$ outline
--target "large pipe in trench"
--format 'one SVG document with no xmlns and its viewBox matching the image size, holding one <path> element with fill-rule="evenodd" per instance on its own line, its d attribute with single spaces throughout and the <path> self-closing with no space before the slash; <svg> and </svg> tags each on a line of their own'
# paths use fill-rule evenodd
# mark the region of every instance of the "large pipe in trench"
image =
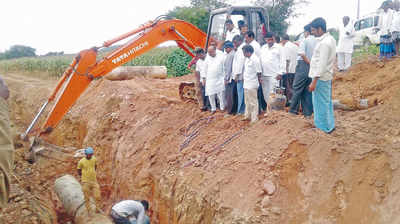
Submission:
<svg viewBox="0 0 400 224">
<path fill-rule="evenodd" d="M 73 216 L 75 224 L 112 224 L 112 222 L 107 216 L 102 214 L 96 213 L 91 216 L 88 216 L 88 212 L 84 203 L 84 197 L 80 183 L 71 175 L 66 175 L 59 178 L 55 180 L 55 191 L 58 197 L 61 201 L 65 210 L 66 210 L 68 215 Z M 92 202 L 93 210 L 94 212 L 94 204 Z"/>
</svg>

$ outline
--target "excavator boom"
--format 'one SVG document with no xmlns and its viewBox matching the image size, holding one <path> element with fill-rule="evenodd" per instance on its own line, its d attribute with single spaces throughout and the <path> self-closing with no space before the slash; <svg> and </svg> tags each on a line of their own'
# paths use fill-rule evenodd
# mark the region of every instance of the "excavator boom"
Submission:
<svg viewBox="0 0 400 224">
<path fill-rule="evenodd" d="M 81 51 L 74 59 L 68 68 L 65 72 L 51 95 L 42 107 L 40 111 L 24 134 L 23 138 L 26 138 L 38 119 L 40 115 L 49 102 L 55 100 L 54 104 L 47 117 L 44 124 L 40 130 L 40 135 L 50 133 L 55 127 L 93 80 L 109 73 L 115 68 L 124 64 L 167 41 L 176 41 L 177 45 L 193 57 L 191 50 L 197 47 L 205 47 L 206 43 L 206 34 L 190 23 L 176 19 L 170 19 L 163 16 L 157 18 L 154 22 L 150 22 L 137 29 L 111 40 L 104 42 L 103 47 L 108 47 L 117 42 L 127 38 L 132 37 L 128 42 L 110 53 L 101 60 L 96 61 L 98 49 L 97 47 Z"/>
<path fill-rule="evenodd" d="M 93 80 L 107 74 L 115 68 L 122 65 L 166 41 L 176 41 L 177 45 L 187 53 L 193 57 L 192 49 L 196 47 L 205 47 L 214 41 L 219 46 L 225 41 L 226 33 L 225 21 L 229 18 L 236 23 L 243 22 L 247 23 L 247 27 L 255 33 L 256 40 L 263 44 L 264 39 L 264 35 L 268 29 L 268 17 L 264 8 L 252 6 L 232 6 L 211 11 L 208 29 L 209 36 L 193 25 L 184 21 L 161 16 L 145 24 L 140 27 L 106 42 L 100 47 L 96 47 L 81 51 L 74 59 L 67 70 L 65 72 L 51 95 L 43 105 L 38 113 L 22 137 L 25 139 L 46 107 L 50 102 L 55 101 L 41 129 L 39 129 L 40 135 L 51 132 Z M 131 37 L 129 41 L 109 54 L 101 60 L 97 61 L 97 51 L 101 48 L 108 47 L 118 42 Z"/>
</svg>

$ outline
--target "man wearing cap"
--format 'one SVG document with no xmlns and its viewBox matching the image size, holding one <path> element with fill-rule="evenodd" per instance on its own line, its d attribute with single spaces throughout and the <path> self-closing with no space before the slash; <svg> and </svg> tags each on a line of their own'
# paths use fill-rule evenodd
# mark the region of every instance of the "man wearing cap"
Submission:
<svg viewBox="0 0 400 224">
<path fill-rule="evenodd" d="M 90 197 L 93 197 L 95 200 L 96 210 L 98 211 L 100 208 L 100 188 L 96 176 L 97 161 L 93 154 L 93 148 L 89 147 L 85 149 L 85 157 L 80 160 L 78 164 L 78 174 L 81 178 L 82 186 L 82 190 L 84 194 L 85 203 L 89 216 L 92 213 L 90 203 Z"/>
</svg>

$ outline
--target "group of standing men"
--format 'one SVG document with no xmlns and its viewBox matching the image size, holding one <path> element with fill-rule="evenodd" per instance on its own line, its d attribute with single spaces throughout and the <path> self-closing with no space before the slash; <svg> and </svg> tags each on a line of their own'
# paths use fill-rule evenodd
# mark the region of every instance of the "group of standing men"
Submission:
<svg viewBox="0 0 400 224">
<path fill-rule="evenodd" d="M 381 10 L 379 17 L 378 32 L 380 36 L 380 59 L 389 59 L 394 56 L 399 56 L 400 54 L 399 50 L 400 42 L 400 5 L 399 1 L 395 1 L 394 4 L 391 0 L 387 0 L 382 3 Z"/>
<path fill-rule="evenodd" d="M 203 111 L 207 110 L 206 104 L 208 99 L 210 106 L 211 113 L 215 113 L 217 109 L 217 97 L 220 110 L 225 111 L 229 114 L 239 114 L 244 115 L 243 120 L 251 120 L 251 124 L 257 121 L 259 113 L 265 111 L 264 117 L 268 115 L 268 110 L 263 105 L 269 104 L 269 98 L 275 87 L 284 86 L 291 114 L 299 114 L 301 108 L 302 114 L 309 120 L 314 112 L 314 123 L 316 127 L 327 133 L 331 133 L 335 128 L 331 90 L 334 63 L 336 59 L 336 42 L 332 36 L 326 32 L 326 21 L 322 18 L 317 18 L 311 23 L 304 27 L 305 33 L 305 38 L 298 46 L 290 41 L 288 35 L 277 36 L 271 32 L 267 32 L 264 36 L 265 45 L 261 46 L 256 40 L 254 32 L 250 31 L 243 33 L 235 29 L 231 20 L 226 21 L 227 32 L 225 41 L 219 49 L 217 42 L 212 42 L 206 51 L 200 48 L 195 48 L 196 77 L 197 94 L 200 107 Z"/>
</svg>

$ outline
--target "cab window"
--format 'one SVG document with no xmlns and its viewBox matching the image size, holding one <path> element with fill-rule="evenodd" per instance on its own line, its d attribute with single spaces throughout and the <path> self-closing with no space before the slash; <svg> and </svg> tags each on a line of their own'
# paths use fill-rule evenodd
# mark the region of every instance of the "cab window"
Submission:
<svg viewBox="0 0 400 224">
<path fill-rule="evenodd" d="M 252 27 L 253 25 L 252 29 L 254 32 L 256 37 L 255 38 L 258 43 L 262 45 L 264 44 L 264 35 L 265 35 L 267 31 L 265 25 L 265 21 L 264 21 L 261 13 L 259 12 L 252 12 L 252 20 L 253 22 Z"/>
<path fill-rule="evenodd" d="M 379 22 L 379 16 L 375 16 L 374 21 L 374 25 L 375 27 L 378 26 Z"/>
</svg>

